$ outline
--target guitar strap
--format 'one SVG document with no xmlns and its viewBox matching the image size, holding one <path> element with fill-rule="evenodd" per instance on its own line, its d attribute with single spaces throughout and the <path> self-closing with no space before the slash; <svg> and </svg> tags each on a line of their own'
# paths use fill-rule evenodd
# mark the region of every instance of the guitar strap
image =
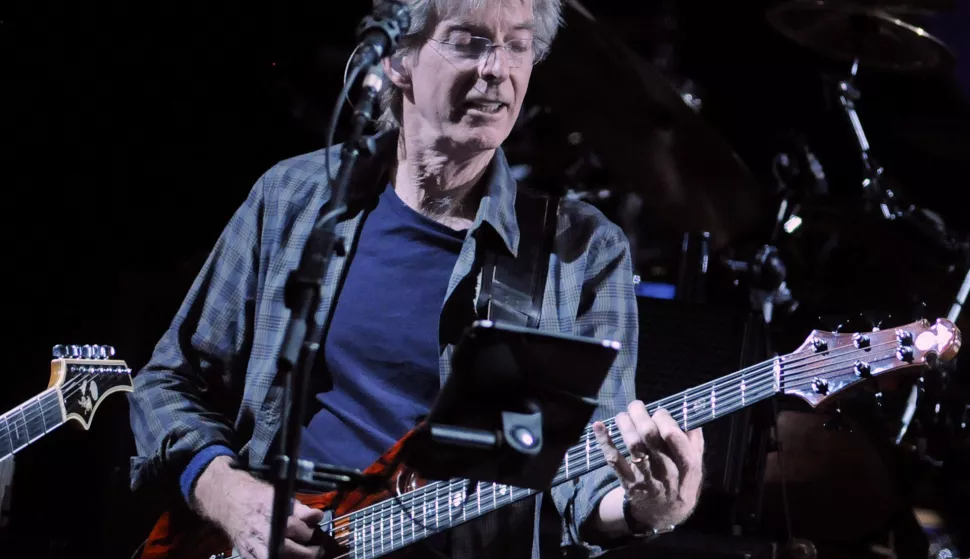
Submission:
<svg viewBox="0 0 970 559">
<path fill-rule="evenodd" d="M 516 218 L 520 234 L 517 258 L 504 251 L 500 253 L 492 248 L 499 243 L 490 243 L 486 249 L 483 260 L 482 280 L 477 309 L 479 317 L 498 322 L 537 329 L 540 319 L 549 261 L 556 232 L 560 197 L 520 185 L 517 190 L 515 204 Z"/>
</svg>

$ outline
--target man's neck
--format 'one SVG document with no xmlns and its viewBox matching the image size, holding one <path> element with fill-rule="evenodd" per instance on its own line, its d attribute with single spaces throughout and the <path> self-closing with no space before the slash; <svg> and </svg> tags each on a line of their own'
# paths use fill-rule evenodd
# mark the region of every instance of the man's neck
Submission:
<svg viewBox="0 0 970 559">
<path fill-rule="evenodd" d="M 431 146 L 406 138 L 402 133 L 397 146 L 397 163 L 394 175 L 394 187 L 397 194 L 408 206 L 432 219 L 457 230 L 467 229 L 475 218 L 483 192 L 480 183 L 494 154 L 494 150 L 475 154 L 464 158 L 457 158 L 445 155 Z"/>
</svg>

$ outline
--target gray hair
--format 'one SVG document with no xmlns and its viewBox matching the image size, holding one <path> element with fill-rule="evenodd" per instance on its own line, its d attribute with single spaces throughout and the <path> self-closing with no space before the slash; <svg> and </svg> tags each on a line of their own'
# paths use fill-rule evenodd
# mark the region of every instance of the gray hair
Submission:
<svg viewBox="0 0 970 559">
<path fill-rule="evenodd" d="M 449 4 L 456 0 L 407 0 L 411 17 L 411 24 L 407 34 L 402 39 L 398 52 L 416 49 L 428 38 L 437 21 L 437 17 L 446 12 Z M 539 41 L 536 54 L 536 61 L 541 60 L 546 56 L 561 23 L 561 0 L 533 0 L 533 13 L 535 28 L 535 38 Z M 378 128 L 384 130 L 399 127 L 403 101 L 403 93 L 389 81 L 381 93 L 380 102 L 381 114 L 377 122 Z M 461 4 L 462 9 L 471 11 L 480 9 L 490 0 L 458 0 Z"/>
</svg>

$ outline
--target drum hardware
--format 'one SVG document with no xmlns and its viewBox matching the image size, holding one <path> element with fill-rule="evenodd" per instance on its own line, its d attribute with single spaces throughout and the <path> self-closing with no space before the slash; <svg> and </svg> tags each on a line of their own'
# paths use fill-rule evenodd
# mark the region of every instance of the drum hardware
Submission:
<svg viewBox="0 0 970 559">
<path fill-rule="evenodd" d="M 894 10 L 884 2 L 872 6 L 860 1 L 851 2 L 828 0 L 790 0 L 773 6 L 766 11 L 769 24 L 785 37 L 810 52 L 837 63 L 857 63 L 874 70 L 902 73 L 938 71 L 951 68 L 956 57 L 944 43 L 921 28 L 902 20 L 901 10 Z"/>
</svg>

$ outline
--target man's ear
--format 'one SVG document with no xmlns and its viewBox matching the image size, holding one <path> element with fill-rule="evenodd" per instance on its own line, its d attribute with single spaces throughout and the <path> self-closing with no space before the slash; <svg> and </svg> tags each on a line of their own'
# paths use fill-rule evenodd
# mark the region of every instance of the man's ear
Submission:
<svg viewBox="0 0 970 559">
<path fill-rule="evenodd" d="M 382 59 L 383 70 L 393 84 L 400 89 L 409 89 L 411 84 L 410 62 L 410 58 L 403 50 L 399 50 L 390 56 Z"/>
</svg>

